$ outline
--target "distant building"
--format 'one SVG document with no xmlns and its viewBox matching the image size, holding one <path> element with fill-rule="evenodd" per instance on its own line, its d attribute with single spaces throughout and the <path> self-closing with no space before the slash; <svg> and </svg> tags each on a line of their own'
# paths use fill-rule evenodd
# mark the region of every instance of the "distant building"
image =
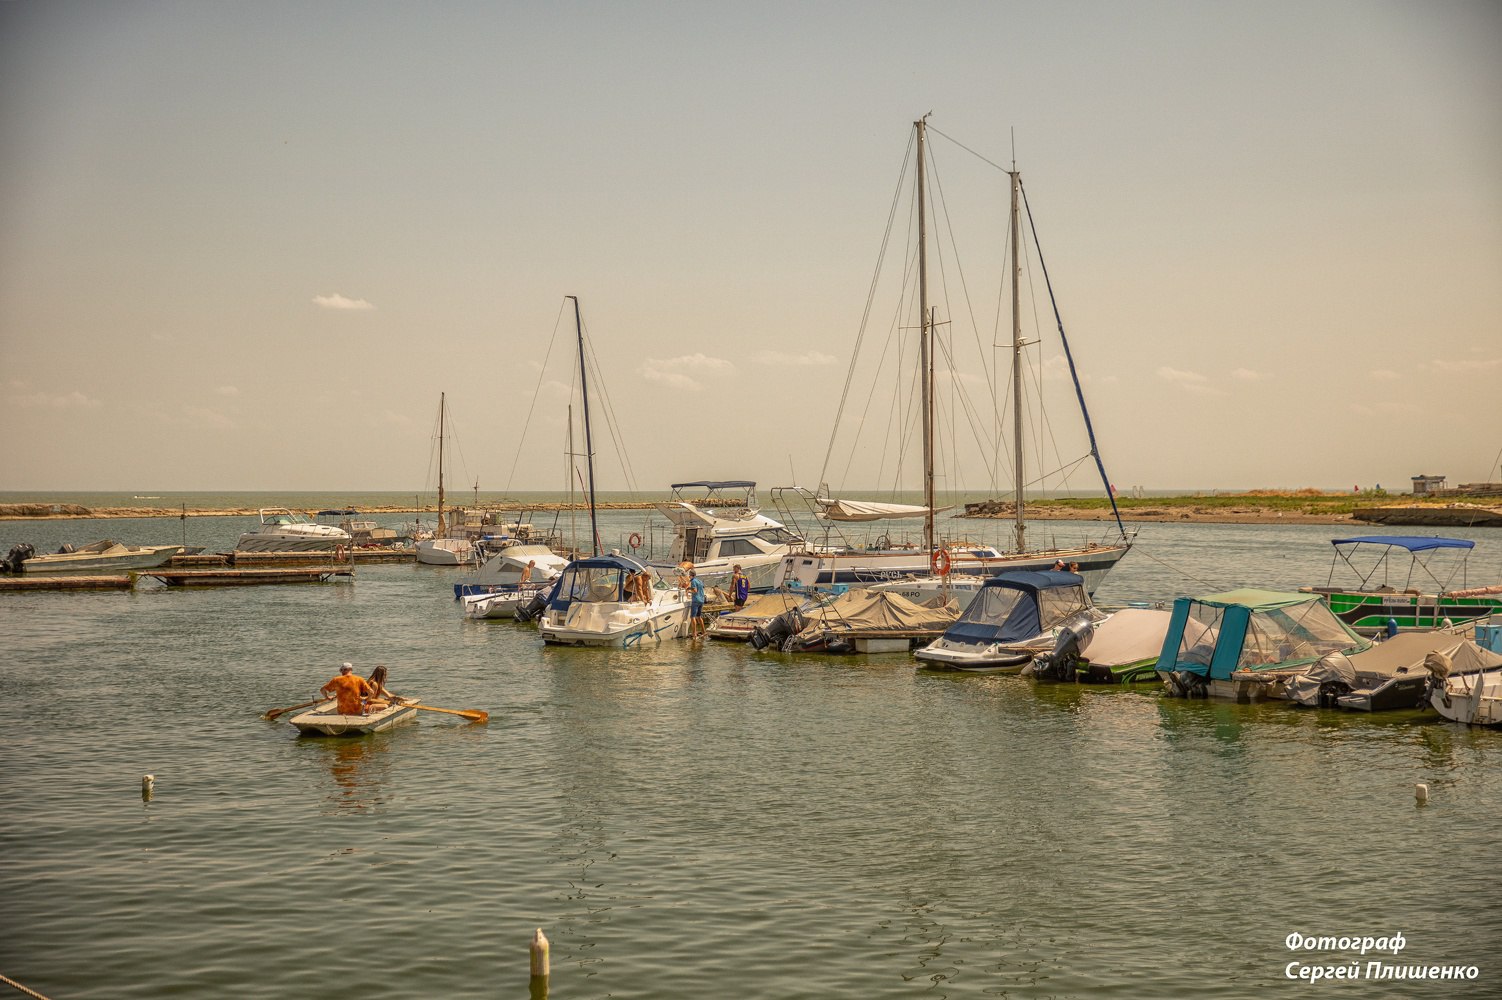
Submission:
<svg viewBox="0 0 1502 1000">
<path fill-rule="evenodd" d="M 1446 477 L 1442 476 L 1419 475 L 1412 477 L 1412 494 L 1419 495 L 1434 493 L 1445 489 Z"/>
</svg>

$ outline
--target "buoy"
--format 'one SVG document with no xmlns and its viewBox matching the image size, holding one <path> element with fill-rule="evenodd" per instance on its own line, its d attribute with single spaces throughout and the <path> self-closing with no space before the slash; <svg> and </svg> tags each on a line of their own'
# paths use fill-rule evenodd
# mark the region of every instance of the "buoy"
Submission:
<svg viewBox="0 0 1502 1000">
<path fill-rule="evenodd" d="M 1423 804 L 1427 803 L 1429 794 L 1428 784 L 1419 783 L 1415 785 L 1416 803 Z"/>
<path fill-rule="evenodd" d="M 141 783 L 141 792 L 143 800 L 148 800 L 152 797 L 154 789 L 154 775 L 148 774 L 143 776 Z"/>
</svg>

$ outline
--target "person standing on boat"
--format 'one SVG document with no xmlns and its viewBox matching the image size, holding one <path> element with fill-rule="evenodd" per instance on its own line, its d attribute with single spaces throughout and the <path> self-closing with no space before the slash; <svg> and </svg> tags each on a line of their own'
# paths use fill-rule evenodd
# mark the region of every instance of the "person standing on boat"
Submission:
<svg viewBox="0 0 1502 1000">
<path fill-rule="evenodd" d="M 530 582 L 532 574 L 536 564 L 534 560 L 529 560 L 528 564 L 521 571 L 519 582 L 523 584 Z"/>
<path fill-rule="evenodd" d="M 651 594 L 652 584 L 649 571 L 643 568 L 628 579 L 628 592 L 632 599 L 640 603 L 649 604 L 651 600 Z"/>
<path fill-rule="evenodd" d="M 685 558 L 678 566 L 677 575 L 677 586 L 680 591 L 685 593 L 690 588 L 690 584 L 693 573 L 693 562 Z"/>
<path fill-rule="evenodd" d="M 690 598 L 690 628 L 691 638 L 703 638 L 706 632 L 703 611 L 705 600 L 705 588 L 702 580 L 698 579 L 696 571 L 688 570 Z"/>
<path fill-rule="evenodd" d="M 335 697 L 337 701 L 337 710 L 340 715 L 357 715 L 364 714 L 364 699 L 371 695 L 372 689 L 367 680 L 353 673 L 353 665 L 346 661 L 340 668 L 339 675 L 333 678 L 320 689 L 322 694 Z"/>
<path fill-rule="evenodd" d="M 743 573 L 740 564 L 735 564 L 731 579 L 731 593 L 734 607 L 738 609 L 744 606 L 749 594 L 749 578 Z"/>
</svg>

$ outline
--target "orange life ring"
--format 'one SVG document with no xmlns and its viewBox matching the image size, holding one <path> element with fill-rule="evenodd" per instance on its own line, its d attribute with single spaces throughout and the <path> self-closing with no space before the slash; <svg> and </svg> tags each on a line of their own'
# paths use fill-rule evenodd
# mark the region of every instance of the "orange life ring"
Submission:
<svg viewBox="0 0 1502 1000">
<path fill-rule="evenodd" d="M 335 550 L 335 555 L 336 561 L 343 560 L 347 554 L 348 551 L 346 547 L 342 545 L 336 545 Z"/>
<path fill-rule="evenodd" d="M 640 534 L 633 532 L 629 537 L 628 542 L 629 546 L 633 551 L 639 548 L 642 543 L 642 538 Z"/>
<path fill-rule="evenodd" d="M 931 564 L 936 574 L 942 577 L 949 575 L 952 565 L 951 557 L 946 549 L 936 549 L 931 558 Z"/>
</svg>

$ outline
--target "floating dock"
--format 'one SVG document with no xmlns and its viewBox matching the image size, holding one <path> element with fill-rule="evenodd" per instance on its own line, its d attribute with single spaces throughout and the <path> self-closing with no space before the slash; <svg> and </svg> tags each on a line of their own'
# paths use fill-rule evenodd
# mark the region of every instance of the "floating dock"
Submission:
<svg viewBox="0 0 1502 1000">
<path fill-rule="evenodd" d="M 0 576 L 0 592 L 130 589 L 134 586 L 134 578 L 130 575 L 76 576 L 56 575 L 22 576 Z"/>
</svg>

